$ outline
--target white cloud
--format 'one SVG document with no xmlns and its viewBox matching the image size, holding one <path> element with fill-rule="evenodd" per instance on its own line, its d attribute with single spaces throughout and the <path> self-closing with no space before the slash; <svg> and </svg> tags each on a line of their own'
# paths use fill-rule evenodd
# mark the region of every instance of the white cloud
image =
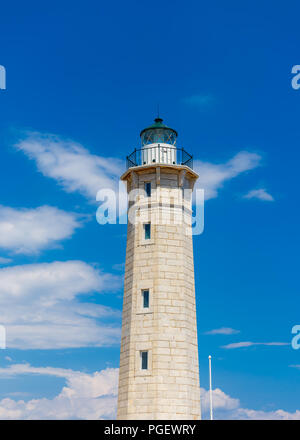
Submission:
<svg viewBox="0 0 300 440">
<path fill-rule="evenodd" d="M 116 189 L 118 185 L 119 178 L 122 173 L 124 164 L 119 158 L 106 158 L 99 156 L 90 154 L 88 150 L 81 145 L 70 140 L 65 140 L 57 136 L 35 132 L 33 133 L 28 133 L 27 137 L 19 142 L 15 147 L 22 151 L 31 159 L 35 160 L 38 170 L 44 175 L 54 179 L 68 192 L 78 192 L 94 202 L 98 190 L 103 188 Z"/>
<path fill-rule="evenodd" d="M 106 158 L 90 154 L 82 145 L 53 135 L 34 132 L 28 133 L 26 138 L 22 140 L 15 147 L 24 152 L 28 157 L 36 162 L 38 170 L 44 175 L 54 179 L 68 192 L 78 192 L 93 201 L 100 189 L 113 189 L 118 197 L 118 190 L 119 178 L 124 170 L 124 162 L 117 158 Z M 198 160 L 194 160 L 194 169 L 200 176 L 196 186 L 205 189 L 205 199 L 215 198 L 225 182 L 237 176 L 242 173 L 255 168 L 260 165 L 261 158 L 258 154 L 245 151 L 241 151 L 224 164 L 215 164 Z M 196 96 L 195 101 L 209 101 L 208 96 Z"/>
<path fill-rule="evenodd" d="M 213 409 L 216 410 L 222 409 L 223 410 L 232 410 L 238 408 L 240 403 L 238 399 L 231 398 L 228 394 L 225 394 L 221 389 L 217 388 L 213 390 Z M 200 393 L 202 409 L 205 415 L 209 410 L 210 406 L 210 402 L 209 391 L 202 388 Z"/>
<path fill-rule="evenodd" d="M 255 342 L 247 341 L 243 341 L 241 342 L 233 343 L 222 346 L 221 348 L 227 349 L 231 349 L 242 348 L 253 346 L 283 346 L 290 345 L 290 343 L 286 342 Z"/>
<path fill-rule="evenodd" d="M 264 201 L 274 201 L 274 199 L 272 195 L 268 193 L 265 189 L 261 188 L 262 189 L 257 189 L 249 191 L 246 195 L 243 196 L 243 198 L 247 199 L 251 199 L 255 198 Z"/>
<path fill-rule="evenodd" d="M 240 408 L 233 413 L 234 419 L 241 420 L 300 420 L 300 411 L 298 410 L 292 413 L 280 409 L 273 411 L 263 411 L 247 409 L 243 408 Z"/>
<path fill-rule="evenodd" d="M 298 410 L 292 413 L 280 409 L 272 411 L 254 410 L 241 407 L 240 399 L 233 398 L 221 390 L 217 388 L 213 390 L 213 410 L 215 419 L 240 420 L 300 420 L 300 411 Z M 208 419 L 209 417 L 209 391 L 201 388 L 201 398 L 203 414 L 203 418 Z"/>
<path fill-rule="evenodd" d="M 14 364 L 4 368 L 0 368 L 0 378 L 11 378 L 23 375 L 51 376 L 64 378 L 66 382 L 59 394 L 52 399 L 42 398 L 25 401 L 21 400 L 17 401 L 10 398 L 5 398 L 0 401 L 0 419 L 85 419 L 89 420 L 100 419 L 114 419 L 116 415 L 118 380 L 118 369 L 110 368 L 89 374 L 62 368 L 42 367 L 34 367 L 28 364 Z M 283 410 L 266 411 L 243 408 L 239 399 L 231 397 L 220 389 L 216 388 L 213 392 L 214 419 L 246 419 L 250 420 L 259 419 L 300 420 L 300 410 L 291 413 Z M 201 403 L 204 420 L 209 418 L 209 392 L 201 387 Z"/>
<path fill-rule="evenodd" d="M 41 376 L 45 375 L 58 377 L 66 379 L 66 386 L 64 386 L 59 394 L 52 399 L 43 398 L 30 400 L 26 402 L 22 400 L 17 401 L 10 398 L 5 398 L 0 401 L 0 419 L 92 419 L 113 419 L 116 415 L 116 401 L 118 381 L 118 369 L 110 368 L 101 371 L 88 374 L 68 369 L 45 367 L 36 368 L 26 364 L 11 365 L 7 368 L 0 368 L 0 378 L 11 377 L 28 374 Z"/>
<path fill-rule="evenodd" d="M 230 335 L 240 333 L 240 331 L 232 328 L 226 327 L 220 327 L 222 328 L 215 329 L 205 332 L 206 335 L 217 335 L 215 334 Z"/>
<path fill-rule="evenodd" d="M 50 247 L 57 246 L 58 241 L 71 237 L 75 229 L 81 226 L 78 216 L 76 214 L 68 212 L 49 206 L 42 206 L 35 209 L 18 209 L 2 206 L 0 204 L 0 248 L 16 253 L 29 254 L 33 254 L 37 253 L 43 249 Z"/>
<path fill-rule="evenodd" d="M 197 160 L 194 161 L 194 169 L 200 175 L 196 185 L 205 190 L 205 197 L 207 200 L 218 196 L 218 192 L 223 186 L 225 182 L 237 176 L 242 173 L 258 167 L 261 161 L 261 156 L 255 153 L 251 153 L 246 151 L 241 151 L 226 163 L 222 164 L 215 164 L 208 162 L 204 162 Z"/>
<path fill-rule="evenodd" d="M 119 325 L 99 322 L 100 319 L 119 320 L 120 312 L 107 307 L 78 299 L 78 295 L 91 294 L 117 289 L 122 281 L 119 277 L 105 273 L 81 261 L 58 262 L 15 266 L 0 269 L 0 323 L 6 327 L 6 348 L 33 349 L 44 349 L 92 346 L 99 346 L 118 343 L 120 334 Z"/>
</svg>

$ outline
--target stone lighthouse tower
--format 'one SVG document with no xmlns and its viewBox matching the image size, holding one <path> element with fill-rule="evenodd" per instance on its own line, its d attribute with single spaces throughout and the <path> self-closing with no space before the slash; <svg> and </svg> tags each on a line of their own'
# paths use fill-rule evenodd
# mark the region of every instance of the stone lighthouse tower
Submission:
<svg viewBox="0 0 300 440">
<path fill-rule="evenodd" d="M 156 118 L 155 123 L 141 132 L 141 148 L 133 152 L 127 159 L 127 170 L 120 179 L 127 182 L 129 196 L 126 262 L 122 326 L 118 404 L 117 419 L 145 419 L 149 420 L 170 419 L 201 419 L 200 394 L 193 258 L 193 247 L 191 229 L 191 193 L 198 175 L 192 170 L 192 157 L 181 148 L 176 148 L 177 132 L 163 124 L 162 119 Z"/>
</svg>

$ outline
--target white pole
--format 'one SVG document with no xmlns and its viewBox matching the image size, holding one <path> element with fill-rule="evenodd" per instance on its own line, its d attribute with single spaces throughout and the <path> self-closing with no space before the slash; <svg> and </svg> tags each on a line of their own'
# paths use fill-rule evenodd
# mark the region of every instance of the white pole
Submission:
<svg viewBox="0 0 300 440">
<path fill-rule="evenodd" d="M 210 420 L 213 420 L 213 409 L 212 392 L 212 380 L 211 363 L 211 358 L 210 354 L 208 358 L 209 360 L 209 386 L 210 392 L 209 390 L 210 396 Z"/>
</svg>

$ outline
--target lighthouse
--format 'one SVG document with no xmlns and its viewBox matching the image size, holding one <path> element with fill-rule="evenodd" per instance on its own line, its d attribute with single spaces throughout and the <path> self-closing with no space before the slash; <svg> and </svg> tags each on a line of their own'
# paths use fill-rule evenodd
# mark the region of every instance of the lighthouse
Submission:
<svg viewBox="0 0 300 440">
<path fill-rule="evenodd" d="M 192 231 L 192 209 L 191 194 L 198 175 L 193 170 L 193 157 L 177 144 L 178 132 L 164 124 L 162 119 L 158 117 L 153 124 L 140 132 L 141 146 L 133 151 L 127 158 L 127 168 L 121 178 L 127 184 L 128 198 L 128 219 L 121 344 L 117 418 L 131 420 L 145 420 L 182 419 L 197 420 L 201 418 L 195 292 Z"/>
</svg>

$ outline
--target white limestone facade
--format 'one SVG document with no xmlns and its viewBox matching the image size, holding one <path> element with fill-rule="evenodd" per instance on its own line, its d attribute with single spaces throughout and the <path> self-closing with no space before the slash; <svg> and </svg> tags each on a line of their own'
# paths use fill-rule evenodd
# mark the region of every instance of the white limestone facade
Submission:
<svg viewBox="0 0 300 440">
<path fill-rule="evenodd" d="M 137 189 L 144 193 L 145 183 L 151 183 L 151 195 L 141 194 L 136 196 L 135 201 L 129 202 L 129 216 L 135 220 L 128 223 L 124 292 L 117 419 L 138 420 L 182 419 L 197 420 L 201 418 L 197 331 L 194 276 L 193 247 L 191 228 L 191 199 L 183 189 L 192 189 L 198 176 L 192 169 L 184 165 L 160 164 L 147 164 L 130 168 L 121 177 L 127 184 L 127 190 Z M 143 293 L 148 290 L 148 303 L 146 308 Z M 150 234 L 145 235 L 145 224 L 150 224 Z M 142 359 L 143 355 L 147 357 L 146 369 Z"/>
</svg>

